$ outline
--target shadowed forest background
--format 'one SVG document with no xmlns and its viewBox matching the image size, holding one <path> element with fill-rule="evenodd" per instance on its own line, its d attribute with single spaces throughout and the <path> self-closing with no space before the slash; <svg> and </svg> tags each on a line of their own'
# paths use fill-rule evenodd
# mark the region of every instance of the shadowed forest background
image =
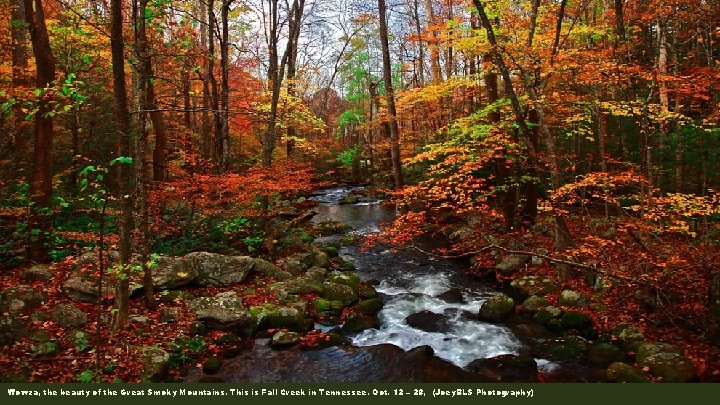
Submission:
<svg viewBox="0 0 720 405">
<path fill-rule="evenodd" d="M 720 2 L 705 0 L 186 0 L 0 0 L 0 266 L 0 380 L 5 381 L 108 381 L 179 380 L 194 361 L 205 371 L 253 346 L 256 338 L 270 338 L 272 344 L 314 349 L 347 344 L 354 333 L 379 327 L 376 318 L 386 301 L 376 282 L 358 274 L 341 249 L 356 246 L 459 262 L 465 275 L 498 291 L 474 316 L 493 324 L 531 318 L 559 348 L 532 349 L 530 375 L 517 381 L 557 381 L 532 359 L 574 360 L 601 369 L 600 381 L 720 381 L 720 63 Z M 313 221 L 317 205 L 374 203 L 379 198 L 397 211 L 375 231 L 360 237 L 341 221 Z M 506 356 L 490 371 L 469 365 L 451 378 L 514 381 L 505 371 L 527 368 L 527 363 Z M 339 200 L 323 201 L 322 189 L 357 186 Z M 312 328 L 329 318 L 342 325 L 342 333 Z M 219 314 L 213 310 L 230 305 L 238 311 Z M 333 234 L 344 235 L 330 244 L 321 237 Z"/>
</svg>

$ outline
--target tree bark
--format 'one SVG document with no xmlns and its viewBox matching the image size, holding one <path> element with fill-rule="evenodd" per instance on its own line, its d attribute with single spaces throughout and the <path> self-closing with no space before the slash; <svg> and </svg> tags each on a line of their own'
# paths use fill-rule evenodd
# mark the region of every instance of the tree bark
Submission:
<svg viewBox="0 0 720 405">
<path fill-rule="evenodd" d="M 396 189 L 402 188 L 404 184 L 401 163 L 400 136 L 395 103 L 392 79 L 392 75 L 387 25 L 386 6 L 385 0 L 378 0 L 380 27 L 379 25 L 383 59 L 383 78 L 385 86 L 385 91 L 388 115 L 389 115 L 390 145 L 391 157 L 393 177 Z"/>
<path fill-rule="evenodd" d="M 47 100 L 43 98 L 39 101 L 38 110 L 35 115 L 33 166 L 31 181 L 31 199 L 32 203 L 30 221 L 30 226 L 32 237 L 28 247 L 29 260 L 37 262 L 49 262 L 48 250 L 49 234 L 52 229 L 52 211 L 53 147 L 54 128 L 52 119 L 48 114 L 50 107 Z M 55 78 L 55 62 L 49 40 L 42 2 L 38 0 L 24 0 L 25 18 L 29 28 L 33 52 L 36 64 L 36 88 L 41 89 L 51 86 Z"/>
<path fill-rule="evenodd" d="M 435 24 L 435 17 L 432 2 L 432 0 L 424 0 L 425 6 L 425 13 L 427 22 L 432 36 L 432 40 L 429 44 L 430 53 L 431 73 L 433 84 L 438 84 L 442 81 L 440 65 L 440 54 L 437 42 L 438 38 L 437 33 L 432 26 Z"/>
<path fill-rule="evenodd" d="M 28 42 L 28 25 L 26 19 L 24 0 L 12 0 L 12 7 L 11 23 L 12 55 L 12 84 L 14 89 L 30 89 L 32 82 L 27 72 L 29 55 Z M 31 130 L 26 121 L 20 105 L 16 105 L 14 109 L 14 126 L 13 130 L 14 152 L 14 163 L 16 172 L 18 177 L 27 176 L 29 162 Z"/>
</svg>

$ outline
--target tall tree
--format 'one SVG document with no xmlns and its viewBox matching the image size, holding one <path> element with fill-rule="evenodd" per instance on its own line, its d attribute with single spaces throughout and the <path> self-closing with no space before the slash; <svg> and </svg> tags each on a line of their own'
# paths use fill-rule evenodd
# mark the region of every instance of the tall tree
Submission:
<svg viewBox="0 0 720 405">
<path fill-rule="evenodd" d="M 33 237 L 28 247 L 29 260 L 40 262 L 49 262 L 47 247 L 52 226 L 53 158 L 53 140 L 54 130 L 52 117 L 50 113 L 49 100 L 43 97 L 38 102 L 38 106 L 35 118 L 33 164 L 31 180 L 31 199 L 33 203 L 31 209 L 30 227 L 33 231 Z M 36 64 L 36 88 L 43 89 L 50 87 L 55 79 L 55 62 L 50 44 L 42 2 L 38 0 L 24 0 L 25 17 L 30 33 L 33 52 Z"/>
<path fill-rule="evenodd" d="M 383 67 L 383 79 L 385 86 L 385 92 L 388 116 L 389 116 L 390 147 L 393 177 L 396 188 L 401 188 L 404 184 L 401 162 L 400 136 L 392 79 L 392 71 L 389 47 L 387 20 L 387 12 L 385 0 L 378 0 L 380 37 L 382 49 Z"/>
<path fill-rule="evenodd" d="M 119 269 L 118 280 L 115 295 L 115 305 L 117 312 L 114 322 L 114 328 L 119 329 L 125 328 L 128 324 L 129 318 L 129 270 L 132 252 L 131 248 L 133 220 L 132 165 L 120 163 L 118 167 L 118 191 L 121 208 L 119 219 Z M 126 84 L 123 27 L 123 19 L 122 0 L 111 0 L 111 51 L 116 123 L 118 135 L 118 157 L 128 158 L 132 156 L 132 137 L 131 118 L 128 105 L 128 96 Z"/>
<path fill-rule="evenodd" d="M 12 50 L 12 84 L 14 88 L 30 88 L 32 83 L 27 71 L 28 67 L 29 52 L 28 45 L 28 25 L 26 21 L 25 8 L 24 0 L 12 0 L 11 26 Z M 15 125 L 13 129 L 15 166 L 16 173 L 26 176 L 27 174 L 30 146 L 30 129 L 25 120 L 25 116 L 21 110 L 21 105 L 17 105 L 15 109 Z"/>
</svg>

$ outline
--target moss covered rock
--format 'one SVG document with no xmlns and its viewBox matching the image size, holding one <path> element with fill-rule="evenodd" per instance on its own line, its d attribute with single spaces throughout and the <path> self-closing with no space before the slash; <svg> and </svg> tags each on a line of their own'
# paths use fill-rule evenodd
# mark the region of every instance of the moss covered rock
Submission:
<svg viewBox="0 0 720 405">
<path fill-rule="evenodd" d="M 560 293 L 559 299 L 559 303 L 561 306 L 572 307 L 585 307 L 588 302 L 588 297 L 576 291 L 570 290 L 565 290 Z"/>
<path fill-rule="evenodd" d="M 301 337 L 298 333 L 290 331 L 277 331 L 272 337 L 270 341 L 270 346 L 275 347 L 285 347 L 293 345 L 300 341 Z"/>
<path fill-rule="evenodd" d="M 514 311 L 515 303 L 513 299 L 505 295 L 496 295 L 486 300 L 482 305 L 479 311 L 478 316 L 480 320 L 491 322 L 497 322 L 507 317 Z"/>
<path fill-rule="evenodd" d="M 575 359 L 579 359 L 585 356 L 589 349 L 587 342 L 581 337 L 571 335 L 560 338 L 547 340 L 537 348 L 538 355 L 549 359 L 559 361 Z"/>
<path fill-rule="evenodd" d="M 533 295 L 544 295 L 556 291 L 558 287 L 552 280 L 533 275 L 517 277 L 516 279 L 511 282 L 510 287 L 512 293 L 515 298 L 522 300 L 524 300 Z"/>
<path fill-rule="evenodd" d="M 526 312 L 532 314 L 536 313 L 543 308 L 548 306 L 549 304 L 546 298 L 541 296 L 533 295 L 525 300 L 522 304 L 522 308 L 523 312 Z"/>
<path fill-rule="evenodd" d="M 332 283 L 343 284 L 351 287 L 356 293 L 360 283 L 360 279 L 358 275 L 351 271 L 346 271 L 342 272 L 334 271 L 326 275 L 326 280 Z"/>
<path fill-rule="evenodd" d="M 323 286 L 323 291 L 321 292 L 321 296 L 326 299 L 332 301 L 336 300 L 342 302 L 346 306 L 350 305 L 358 300 L 358 297 L 354 290 L 349 286 L 344 284 L 340 284 L 331 282 L 325 282 L 321 285 Z"/>
<path fill-rule="evenodd" d="M 609 381 L 621 383 L 647 383 L 649 382 L 641 371 L 623 362 L 615 362 L 608 367 L 606 373 Z"/>
<path fill-rule="evenodd" d="M 367 315 L 374 316 L 383 309 L 383 302 L 378 299 L 370 299 L 368 300 L 364 300 L 359 302 L 352 307 L 354 312 Z"/>
<path fill-rule="evenodd" d="M 617 362 L 622 362 L 625 358 L 625 354 L 622 350 L 615 346 L 607 343 L 598 343 L 591 348 L 588 354 L 588 362 L 595 365 L 604 366 Z"/>
</svg>

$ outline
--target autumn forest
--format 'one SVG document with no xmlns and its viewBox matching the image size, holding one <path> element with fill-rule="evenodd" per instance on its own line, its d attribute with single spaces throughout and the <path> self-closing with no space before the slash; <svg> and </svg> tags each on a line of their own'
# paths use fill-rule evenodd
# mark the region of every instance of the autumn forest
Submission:
<svg viewBox="0 0 720 405">
<path fill-rule="evenodd" d="M 0 382 L 140 382 L 145 381 L 276 382 L 720 382 L 720 1 L 709 0 L 0 0 L 0 319 Z M 323 360 L 348 373 L 323 377 Z"/>
</svg>

